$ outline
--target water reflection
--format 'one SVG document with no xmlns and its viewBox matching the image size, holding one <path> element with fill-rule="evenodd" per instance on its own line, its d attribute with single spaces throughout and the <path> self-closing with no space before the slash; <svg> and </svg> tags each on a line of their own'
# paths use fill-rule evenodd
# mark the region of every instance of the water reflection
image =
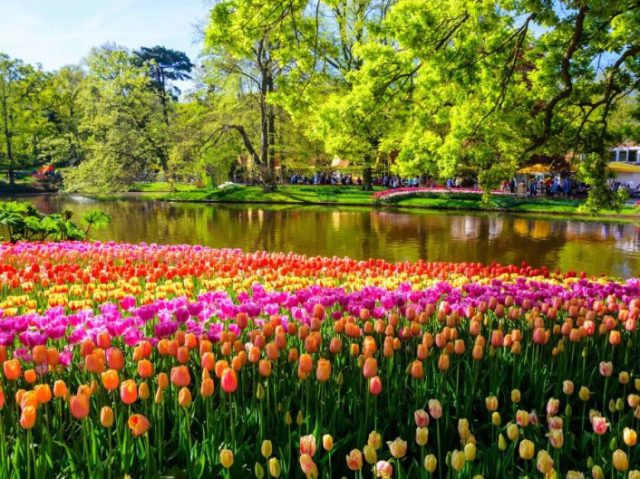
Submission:
<svg viewBox="0 0 640 479">
<path fill-rule="evenodd" d="M 593 274 L 604 273 L 628 277 L 640 274 L 640 231 L 635 225 L 542 219 L 492 214 L 455 214 L 358 208 L 191 204 L 174 204 L 133 199 L 124 201 L 98 201 L 82 197 L 41 196 L 32 198 L 37 207 L 49 213 L 69 208 L 77 217 L 89 209 L 100 208 L 112 215 L 113 221 L 109 228 L 94 232 L 95 239 L 153 243 L 197 243 L 217 247 L 237 247 L 247 250 L 291 251 L 309 255 L 348 256 L 356 258 L 382 258 L 393 261 L 413 260 L 518 263 L 524 261 L 536 266 L 545 264 L 552 269 L 583 270 Z"/>
</svg>

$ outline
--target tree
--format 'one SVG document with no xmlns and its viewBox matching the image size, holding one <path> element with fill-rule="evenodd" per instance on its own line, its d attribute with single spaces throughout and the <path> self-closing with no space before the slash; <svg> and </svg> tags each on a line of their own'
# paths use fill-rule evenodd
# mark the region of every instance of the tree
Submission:
<svg viewBox="0 0 640 479">
<path fill-rule="evenodd" d="M 233 132 L 239 135 L 252 162 L 260 167 L 266 189 L 275 189 L 275 179 L 277 114 L 276 107 L 270 100 L 276 91 L 279 82 L 290 70 L 296 59 L 291 55 L 290 42 L 295 41 L 295 32 L 298 24 L 304 24 L 303 11 L 306 3 L 300 0 L 285 3 L 273 0 L 258 3 L 251 0 L 222 0 L 213 7 L 205 33 L 205 47 L 209 57 L 208 66 L 215 71 L 219 71 L 233 81 L 238 81 L 243 94 L 257 97 L 260 125 L 259 147 L 256 147 L 244 124 L 234 122 L 220 125 L 219 133 Z"/>
<path fill-rule="evenodd" d="M 50 75 L 41 95 L 41 103 L 42 113 L 47 121 L 41 147 L 43 160 L 61 165 L 77 165 L 85 158 L 85 140 L 80 133 L 81 113 L 80 96 L 85 80 L 85 74 L 79 66 L 66 66 Z"/>
<path fill-rule="evenodd" d="M 145 69 L 136 65 L 134 58 L 126 49 L 113 45 L 92 50 L 88 58 L 88 74 L 80 98 L 82 109 L 81 134 L 86 137 L 86 158 L 77 169 L 66 175 L 66 186 L 72 190 L 97 191 L 126 189 L 133 181 L 153 176 L 159 167 L 166 172 L 168 167 L 167 149 L 168 131 L 157 96 L 150 87 L 150 80 Z"/>
<path fill-rule="evenodd" d="M 40 100 L 40 94 L 45 83 L 46 75 L 39 69 L 26 64 L 20 60 L 12 59 L 4 54 L 0 54 L 0 134 L 2 138 L 0 142 L 0 155 L 8 171 L 10 185 L 15 185 L 15 173 L 17 168 L 26 166 L 35 162 L 38 156 L 39 134 L 45 120 L 38 104 Z"/>
<path fill-rule="evenodd" d="M 298 59 L 291 74 L 285 78 L 280 92 L 276 95 L 276 101 L 291 114 L 297 126 L 303 130 L 310 139 L 323 142 L 327 153 L 349 160 L 353 163 L 362 165 L 363 189 L 372 189 L 372 167 L 375 160 L 379 159 L 379 150 L 384 132 L 389 128 L 390 117 L 385 115 L 382 108 L 373 115 L 371 111 L 372 92 L 354 84 L 354 80 L 363 66 L 361 46 L 369 40 L 387 14 L 393 0 L 318 0 L 307 5 L 305 22 L 299 22 L 296 29 L 296 42 L 290 42 L 291 55 Z"/>
<path fill-rule="evenodd" d="M 172 82 L 190 80 L 193 65 L 188 57 L 184 52 L 168 49 L 162 46 L 155 46 L 153 47 L 141 47 L 141 49 L 134 52 L 137 65 L 146 67 L 151 80 L 151 84 L 157 93 L 162 105 L 163 118 L 166 124 L 169 125 L 169 120 L 168 107 L 169 99 L 176 100 L 180 92 L 179 88 L 175 86 Z"/>
</svg>

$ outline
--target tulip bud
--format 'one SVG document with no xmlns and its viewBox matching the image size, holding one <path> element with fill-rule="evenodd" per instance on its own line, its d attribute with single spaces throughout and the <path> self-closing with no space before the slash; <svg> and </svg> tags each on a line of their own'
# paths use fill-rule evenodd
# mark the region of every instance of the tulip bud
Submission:
<svg viewBox="0 0 640 479">
<path fill-rule="evenodd" d="M 368 444 L 366 445 L 365 445 L 363 449 L 364 457 L 367 463 L 372 465 L 376 463 L 377 461 L 377 453 L 375 448 Z"/>
<path fill-rule="evenodd" d="M 476 457 L 476 448 L 475 444 L 471 443 L 467 443 L 464 447 L 463 451 L 466 461 L 474 461 Z"/>
<path fill-rule="evenodd" d="M 284 421 L 287 426 L 291 425 L 292 423 L 292 419 L 291 415 L 289 411 L 288 410 L 285 414 Z"/>
<path fill-rule="evenodd" d="M 539 450 L 537 457 L 537 464 L 536 464 L 538 471 L 544 474 L 547 474 L 553 469 L 554 461 L 546 450 Z"/>
<path fill-rule="evenodd" d="M 509 423 L 507 426 L 506 433 L 507 431 L 507 436 L 511 441 L 515 441 L 519 436 L 519 429 L 517 425 L 513 423 Z"/>
<path fill-rule="evenodd" d="M 513 403 L 518 404 L 521 400 L 521 393 L 519 389 L 513 389 L 511 392 L 511 400 Z"/>
<path fill-rule="evenodd" d="M 272 456 L 272 444 L 270 440 L 263 440 L 261 446 L 261 453 L 264 458 L 267 459 Z"/>
<path fill-rule="evenodd" d="M 367 444 L 374 448 L 376 450 L 380 448 L 382 444 L 382 439 L 381 435 L 377 432 L 375 431 L 371 431 L 368 437 Z"/>
<path fill-rule="evenodd" d="M 590 393 L 589 389 L 585 386 L 582 386 L 579 391 L 578 395 L 580 400 L 584 401 L 588 401 L 590 397 Z"/>
<path fill-rule="evenodd" d="M 322 440 L 323 448 L 327 451 L 331 451 L 333 448 L 333 437 L 329 434 L 324 434 L 322 438 Z"/>
<path fill-rule="evenodd" d="M 114 420 L 114 413 L 112 408 L 108 406 L 104 406 L 101 410 L 100 417 L 100 422 L 103 427 L 108 428 L 112 427 Z"/>
<path fill-rule="evenodd" d="M 456 449 L 451 453 L 450 460 L 451 467 L 456 471 L 460 471 L 464 467 L 465 461 L 465 455 L 463 452 Z"/>
<path fill-rule="evenodd" d="M 141 400 L 145 400 L 149 399 L 150 395 L 150 390 L 148 385 L 146 382 L 142 382 L 138 387 L 138 396 L 139 396 Z"/>
<path fill-rule="evenodd" d="M 273 457 L 269 459 L 268 463 L 269 473 L 272 477 L 277 478 L 280 476 L 281 472 L 281 467 L 278 459 L 274 457 Z"/>
<path fill-rule="evenodd" d="M 625 427 L 623 431 L 623 440 L 626 445 L 630 447 L 635 445 L 637 441 L 637 434 L 635 430 L 627 427 Z"/>
<path fill-rule="evenodd" d="M 568 403 L 565 407 L 565 416 L 570 417 L 572 414 L 572 407 Z"/>
<path fill-rule="evenodd" d="M 263 383 L 258 383 L 258 385 L 256 389 L 256 398 L 261 401 L 265 396 L 265 390 L 263 385 L 261 384 Z"/>
<path fill-rule="evenodd" d="M 485 404 L 488 411 L 492 412 L 497 410 L 498 408 L 498 400 L 496 396 L 489 396 L 485 398 Z"/>
<path fill-rule="evenodd" d="M 496 411 L 497 412 L 493 412 L 491 417 L 492 423 L 495 426 L 500 426 L 501 424 L 501 417 L 500 413 Z"/>
<path fill-rule="evenodd" d="M 264 469 L 260 463 L 256 462 L 254 466 L 254 472 L 257 479 L 263 479 L 265 474 Z"/>
<path fill-rule="evenodd" d="M 618 398 L 616 401 L 616 403 L 615 408 L 617 412 L 622 412 L 624 409 L 624 402 L 622 398 Z"/>
<path fill-rule="evenodd" d="M 628 372 L 627 371 L 623 371 L 619 373 L 619 382 L 624 385 L 628 384 L 630 380 L 630 376 Z"/>
<path fill-rule="evenodd" d="M 624 471 L 628 470 L 629 466 L 627 454 L 623 451 L 620 448 L 613 452 L 612 461 L 614 468 L 618 471 Z"/>
<path fill-rule="evenodd" d="M 574 391 L 574 384 L 573 382 L 569 380 L 565 380 L 564 382 L 563 380 L 563 393 L 566 395 L 572 395 Z"/>
<path fill-rule="evenodd" d="M 436 456 L 432 454 L 429 454 L 425 457 L 424 462 L 424 466 L 427 471 L 432 474 L 436 470 L 437 464 L 437 460 Z"/>
<path fill-rule="evenodd" d="M 232 451 L 228 449 L 225 448 L 220 451 L 219 458 L 221 464 L 225 469 L 229 469 L 233 464 L 234 460 L 234 456 Z"/>
<path fill-rule="evenodd" d="M 617 439 L 616 437 L 612 437 L 609 444 L 609 447 L 611 451 L 615 451 L 618 447 Z"/>
<path fill-rule="evenodd" d="M 421 447 L 426 445 L 428 441 L 428 429 L 425 427 L 417 427 L 416 430 L 416 443 Z"/>
<path fill-rule="evenodd" d="M 519 456 L 525 460 L 529 460 L 533 458 L 535 451 L 535 446 L 533 442 L 527 439 L 523 439 L 519 445 Z"/>
<path fill-rule="evenodd" d="M 604 473 L 602 469 L 599 465 L 595 465 L 591 468 L 592 478 L 595 479 L 604 479 Z"/>
<path fill-rule="evenodd" d="M 299 410 L 296 419 L 296 423 L 299 427 L 300 426 L 304 423 L 304 416 L 301 410 Z"/>
<path fill-rule="evenodd" d="M 500 433 L 498 437 L 498 446 L 500 451 L 504 451 L 508 448 L 507 447 L 506 441 L 502 433 Z"/>
</svg>

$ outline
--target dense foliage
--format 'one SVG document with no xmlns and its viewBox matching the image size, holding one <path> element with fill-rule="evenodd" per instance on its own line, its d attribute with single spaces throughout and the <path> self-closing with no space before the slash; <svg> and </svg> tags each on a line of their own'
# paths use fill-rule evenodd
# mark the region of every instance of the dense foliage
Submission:
<svg viewBox="0 0 640 479">
<path fill-rule="evenodd" d="M 592 187 L 589 208 L 596 210 L 619 199 L 605 191 L 607 149 L 618 140 L 639 140 L 637 104 L 640 6 L 635 1 L 455 0 L 303 0 L 291 2 L 239 0 L 216 1 L 203 31 L 203 50 L 196 69 L 185 54 L 161 47 L 143 47 L 133 52 L 113 45 L 92 50 L 84 68 L 68 67 L 50 73 L 4 56 L 0 62 L 0 159 L 10 172 L 46 160 L 72 164 L 66 185 L 73 189 L 125 189 L 135 179 L 155 178 L 193 180 L 251 177 L 272 186 L 280 168 L 326 168 L 334 157 L 345 159 L 368 181 L 372 168 L 386 168 L 403 175 L 427 174 L 440 179 L 471 172 L 485 189 L 492 189 L 524 165 L 542 162 L 561 170 L 586 158 L 588 164 L 580 169 L 582 179 Z M 175 82 L 191 78 L 195 87 L 179 98 Z"/>
<path fill-rule="evenodd" d="M 111 217 L 105 213 L 99 210 L 90 211 L 83 215 L 82 222 L 85 227 L 84 231 L 71 220 L 73 214 L 69 211 L 65 211 L 59 214 L 45 214 L 40 212 L 29 203 L 12 201 L 8 202 L 0 202 L 0 225 L 6 236 L 0 237 L 0 240 L 14 243 L 18 241 L 41 241 L 48 240 L 57 241 L 86 239 L 89 232 L 92 228 L 99 228 L 111 223 Z"/>
</svg>

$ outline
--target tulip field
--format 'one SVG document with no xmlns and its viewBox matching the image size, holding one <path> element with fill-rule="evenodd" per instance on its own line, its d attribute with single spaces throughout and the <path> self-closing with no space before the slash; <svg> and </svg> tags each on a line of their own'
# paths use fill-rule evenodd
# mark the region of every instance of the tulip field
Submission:
<svg viewBox="0 0 640 479">
<path fill-rule="evenodd" d="M 620 280 L 529 267 L 454 263 L 393 263 L 183 246 L 82 242 L 0 244 L 0 478 L 122 477 L 323 478 L 488 478 L 547 477 L 640 478 L 640 446 L 636 445 L 640 419 L 640 351 L 637 324 L 640 308 L 640 279 Z"/>
</svg>

